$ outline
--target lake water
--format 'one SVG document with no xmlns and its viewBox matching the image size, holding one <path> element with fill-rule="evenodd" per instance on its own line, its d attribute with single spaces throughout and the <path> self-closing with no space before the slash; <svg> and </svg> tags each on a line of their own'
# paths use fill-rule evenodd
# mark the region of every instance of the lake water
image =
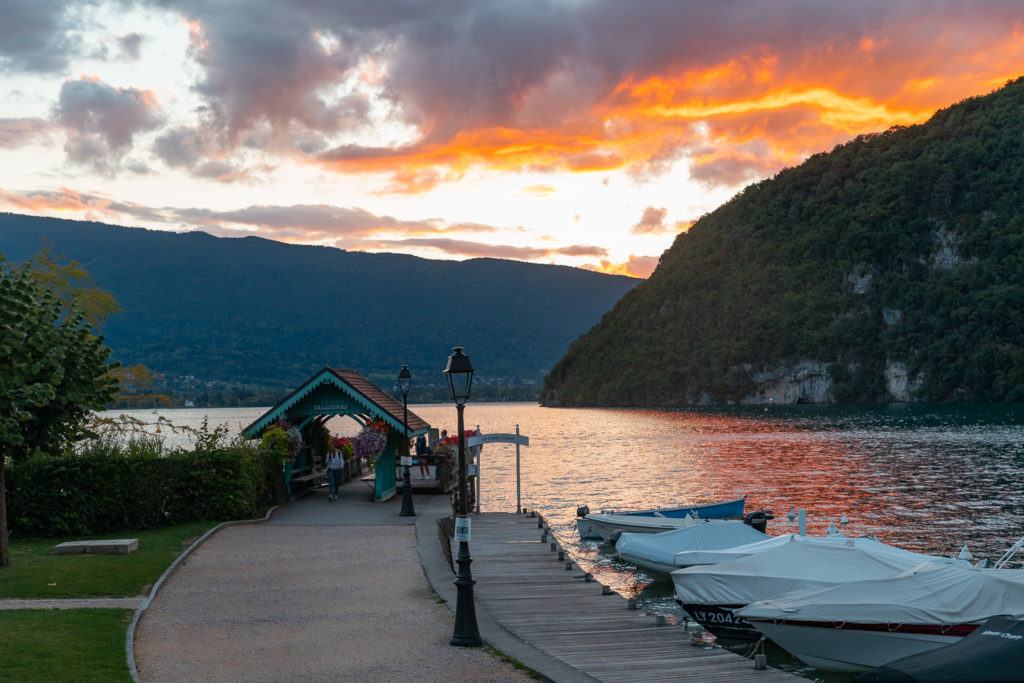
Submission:
<svg viewBox="0 0 1024 683">
<path fill-rule="evenodd" d="M 847 535 L 876 534 L 880 540 L 909 549 L 943 555 L 956 554 L 966 542 L 974 556 L 996 559 L 1024 533 L 1024 406 L 1015 404 L 748 407 L 678 411 L 543 408 L 533 404 L 468 404 L 464 412 L 467 429 L 479 425 L 483 433 L 514 432 L 517 424 L 531 445 L 521 449 L 522 505 L 542 512 L 571 555 L 602 582 L 629 596 L 637 589 L 641 608 L 682 615 L 671 598 L 671 585 L 654 582 L 617 561 L 607 547 L 575 537 L 575 511 L 578 506 L 628 508 L 707 502 L 747 495 L 747 510 L 772 509 L 778 518 L 768 523 L 768 533 L 779 534 L 796 529 L 783 516 L 792 508 L 807 508 L 809 533 L 824 534 L 830 522 L 848 517 Z M 515 446 L 489 443 L 481 453 L 481 504 L 483 511 L 514 511 L 516 506 Z M 235 432 L 263 413 L 265 408 L 160 410 L 160 414 L 179 424 L 198 426 L 206 415 L 211 426 L 226 424 Z M 455 433 L 456 411 L 452 405 L 410 405 L 410 409 L 433 426 Z M 354 434 L 359 426 L 347 419 L 330 426 L 336 434 Z M 145 417 L 153 411 L 127 411 Z"/>
</svg>

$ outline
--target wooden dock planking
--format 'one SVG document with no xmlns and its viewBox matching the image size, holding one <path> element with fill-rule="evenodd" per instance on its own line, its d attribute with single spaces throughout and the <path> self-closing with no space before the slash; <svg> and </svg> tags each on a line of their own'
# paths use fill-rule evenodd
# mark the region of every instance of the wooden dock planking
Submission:
<svg viewBox="0 0 1024 683">
<path fill-rule="evenodd" d="M 509 633 L 599 681 L 685 681 L 696 683 L 732 683 L 736 681 L 791 682 L 805 679 L 774 669 L 755 671 L 753 661 L 721 648 L 707 650 L 691 645 L 686 634 L 673 625 L 656 626 L 655 617 L 627 608 L 627 601 L 619 594 L 603 595 L 600 582 L 583 580 L 583 571 L 574 565 L 569 571 L 549 544 L 558 540 L 550 531 L 545 542 L 540 541 L 543 530 L 537 527 L 537 519 L 515 514 L 490 513 L 472 516 L 471 550 L 476 599 Z"/>
</svg>

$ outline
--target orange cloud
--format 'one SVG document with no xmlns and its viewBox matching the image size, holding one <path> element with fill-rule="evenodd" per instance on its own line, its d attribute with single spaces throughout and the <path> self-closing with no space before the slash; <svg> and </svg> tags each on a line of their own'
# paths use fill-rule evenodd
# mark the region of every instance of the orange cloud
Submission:
<svg viewBox="0 0 1024 683">
<path fill-rule="evenodd" d="M 470 169 L 498 172 L 541 171 L 593 172 L 632 169 L 640 180 L 685 158 L 699 179 L 710 184 L 738 185 L 799 163 L 811 153 L 824 151 L 859 134 L 923 122 L 939 108 L 971 95 L 981 94 L 1024 72 L 1024 45 L 1019 27 L 963 47 L 949 43 L 953 34 L 940 36 L 941 50 L 904 45 L 892 38 L 902 34 L 899 26 L 883 26 L 875 32 L 827 44 L 772 48 L 760 45 L 746 54 L 731 55 L 717 62 L 683 68 L 671 65 L 643 74 L 627 74 L 597 95 L 581 116 L 576 110 L 568 123 L 525 123 L 510 116 L 503 125 L 465 125 L 447 137 L 425 137 L 420 143 L 398 148 L 341 147 L 321 155 L 315 163 L 342 173 L 380 173 L 392 177 L 387 192 L 420 192 L 463 176 Z M 966 60 L 956 58 L 967 49 Z"/>
<path fill-rule="evenodd" d="M 623 275 L 646 279 L 653 273 L 660 260 L 660 256 L 642 256 L 630 255 L 627 262 L 617 263 L 607 260 L 602 260 L 597 264 L 586 264 L 579 267 L 583 269 L 610 274 Z"/>
</svg>

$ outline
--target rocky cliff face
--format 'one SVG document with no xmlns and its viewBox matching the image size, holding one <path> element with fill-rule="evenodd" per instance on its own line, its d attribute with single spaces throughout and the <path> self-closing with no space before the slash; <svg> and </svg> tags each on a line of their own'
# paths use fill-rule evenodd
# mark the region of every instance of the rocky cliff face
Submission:
<svg viewBox="0 0 1024 683">
<path fill-rule="evenodd" d="M 753 379 L 758 388 L 739 402 L 745 405 L 783 404 L 819 404 L 836 402 L 831 392 L 832 380 L 826 364 L 818 361 L 805 360 L 795 364 L 768 369 L 753 373 Z M 918 400 L 915 395 L 923 382 L 923 376 L 911 377 L 904 362 L 888 361 L 885 370 L 885 381 L 887 390 L 893 402 L 910 402 Z"/>
<path fill-rule="evenodd" d="M 830 403 L 834 402 L 831 392 L 832 379 L 825 363 L 815 361 L 805 360 L 792 365 L 778 367 L 754 373 L 753 378 L 758 387 L 756 391 L 743 398 L 740 402 L 747 405 L 808 403 Z"/>
<path fill-rule="evenodd" d="M 923 376 L 910 377 L 906 364 L 889 360 L 886 365 L 885 376 L 887 390 L 895 402 L 910 402 L 915 400 L 915 394 L 923 383 Z"/>
</svg>

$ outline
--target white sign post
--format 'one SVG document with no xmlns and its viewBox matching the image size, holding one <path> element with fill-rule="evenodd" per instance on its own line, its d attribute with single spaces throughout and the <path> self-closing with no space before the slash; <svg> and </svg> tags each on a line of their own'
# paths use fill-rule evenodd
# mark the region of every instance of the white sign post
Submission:
<svg viewBox="0 0 1024 683">
<path fill-rule="evenodd" d="M 457 517 L 455 520 L 455 540 L 458 542 L 470 542 L 471 528 L 471 520 L 467 517 Z"/>
<path fill-rule="evenodd" d="M 529 437 L 519 434 L 519 426 L 517 423 L 515 434 L 480 434 L 479 426 L 477 430 L 478 434 L 467 438 L 466 443 L 467 447 L 491 443 L 510 443 L 516 445 L 516 467 L 517 501 L 516 514 L 520 513 L 521 509 L 520 484 L 520 446 L 529 446 Z M 480 513 L 480 504 L 482 477 L 479 476 L 482 458 L 478 457 L 477 496 L 476 511 Z"/>
</svg>

